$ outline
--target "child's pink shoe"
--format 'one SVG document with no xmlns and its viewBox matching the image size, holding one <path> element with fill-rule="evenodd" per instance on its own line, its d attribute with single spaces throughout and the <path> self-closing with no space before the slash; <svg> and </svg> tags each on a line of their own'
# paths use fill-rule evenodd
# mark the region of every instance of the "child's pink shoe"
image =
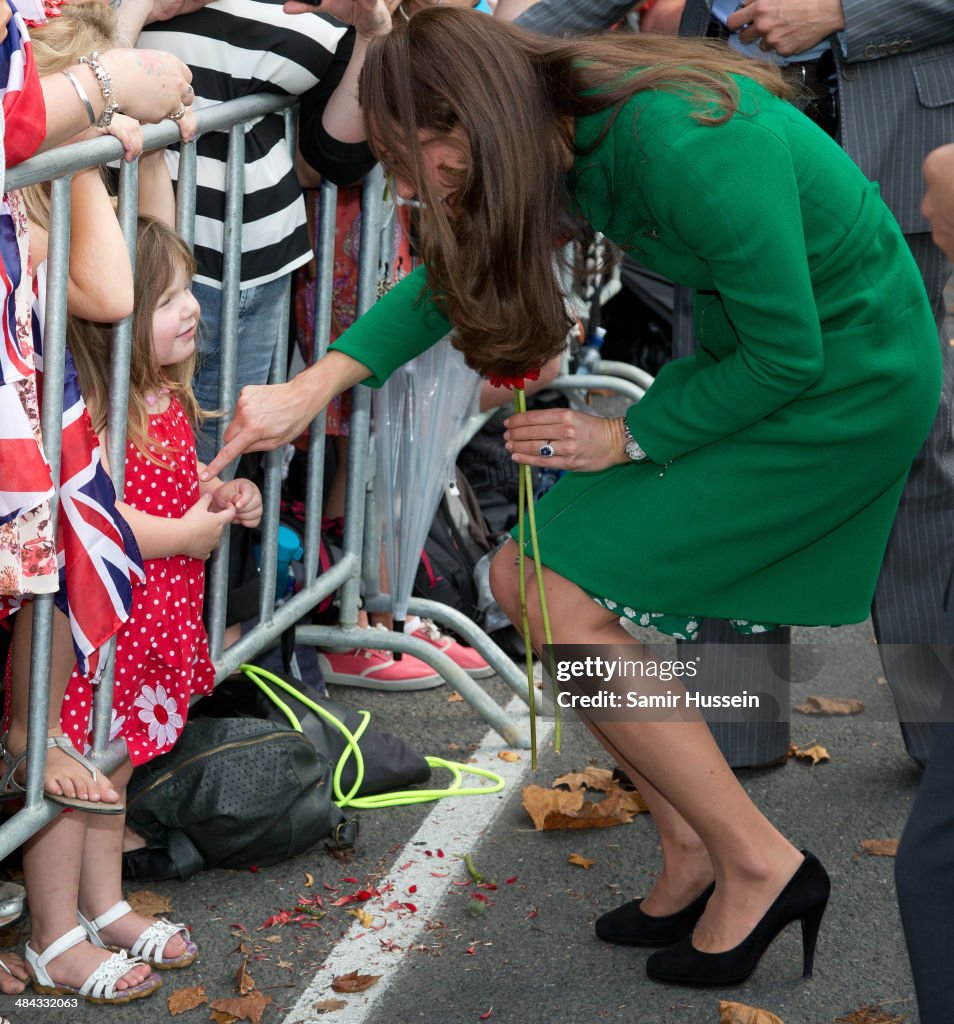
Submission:
<svg viewBox="0 0 954 1024">
<path fill-rule="evenodd" d="M 412 636 L 426 641 L 439 649 L 473 678 L 478 679 L 493 675 L 495 671 L 475 649 L 463 645 L 451 637 L 442 634 L 436 624 L 431 619 L 417 619 L 409 621 L 406 631 Z M 414 626 L 415 621 L 419 624 Z"/>
<path fill-rule="evenodd" d="M 327 682 L 339 685 L 375 690 L 400 692 L 430 689 L 444 684 L 443 678 L 424 662 L 406 653 L 397 661 L 390 651 L 359 648 L 345 651 L 318 651 L 318 659 L 322 674 Z"/>
</svg>

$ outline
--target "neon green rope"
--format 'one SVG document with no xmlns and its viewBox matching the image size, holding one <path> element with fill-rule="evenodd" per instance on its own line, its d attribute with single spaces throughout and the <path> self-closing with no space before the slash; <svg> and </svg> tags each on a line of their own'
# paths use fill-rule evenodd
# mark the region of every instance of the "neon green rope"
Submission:
<svg viewBox="0 0 954 1024">
<path fill-rule="evenodd" d="M 329 723 L 341 733 L 346 742 L 346 750 L 337 763 L 332 778 L 334 801 L 339 807 L 351 806 L 360 809 L 372 809 L 429 802 L 452 796 L 468 796 L 489 795 L 504 789 L 504 781 L 500 774 L 435 757 L 425 757 L 430 768 L 443 768 L 451 772 L 453 780 L 446 789 L 421 789 L 397 791 L 360 797 L 355 796 L 364 778 L 364 761 L 358 742 L 370 723 L 370 713 L 365 710 L 358 711 L 363 720 L 354 733 L 334 715 L 278 676 L 258 666 L 243 664 L 239 669 L 272 700 L 288 719 L 294 731 L 303 732 L 301 725 L 291 708 L 270 688 L 269 683 L 282 689 Z M 354 757 L 356 778 L 349 792 L 344 794 L 341 787 L 341 777 L 349 757 Z M 464 773 L 492 781 L 492 786 L 462 787 Z"/>
</svg>

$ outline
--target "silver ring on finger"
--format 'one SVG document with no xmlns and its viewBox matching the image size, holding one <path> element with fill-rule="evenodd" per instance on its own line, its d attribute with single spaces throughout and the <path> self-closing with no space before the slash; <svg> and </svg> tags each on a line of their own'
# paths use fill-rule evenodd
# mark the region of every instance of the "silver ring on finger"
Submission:
<svg viewBox="0 0 954 1024">
<path fill-rule="evenodd" d="M 186 108 L 184 104 L 180 104 L 179 109 L 166 115 L 168 119 L 172 119 L 178 123 L 186 113 Z"/>
<path fill-rule="evenodd" d="M 551 441 L 547 440 L 539 449 L 539 455 L 544 458 L 549 458 L 555 456 L 555 450 Z"/>
</svg>

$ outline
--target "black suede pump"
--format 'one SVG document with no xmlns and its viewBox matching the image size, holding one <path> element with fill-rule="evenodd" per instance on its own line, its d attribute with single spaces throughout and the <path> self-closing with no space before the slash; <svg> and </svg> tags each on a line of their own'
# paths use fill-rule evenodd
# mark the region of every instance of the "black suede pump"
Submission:
<svg viewBox="0 0 954 1024">
<path fill-rule="evenodd" d="M 689 935 L 703 912 L 714 889 L 713 882 L 694 900 L 684 908 L 672 914 L 663 916 L 651 916 L 641 911 L 642 898 L 638 898 L 600 916 L 594 924 L 597 937 L 604 941 L 616 944 L 646 947 L 661 947 L 668 946 Z"/>
<path fill-rule="evenodd" d="M 714 987 L 739 985 L 753 973 L 766 949 L 785 926 L 796 920 L 801 921 L 803 945 L 803 977 L 811 977 L 817 936 L 830 894 L 830 878 L 814 854 L 803 850 L 805 860 L 750 934 L 735 948 L 719 953 L 705 953 L 693 947 L 690 935 L 673 945 L 649 956 L 646 968 L 649 977 L 658 981 L 687 986 Z"/>
</svg>

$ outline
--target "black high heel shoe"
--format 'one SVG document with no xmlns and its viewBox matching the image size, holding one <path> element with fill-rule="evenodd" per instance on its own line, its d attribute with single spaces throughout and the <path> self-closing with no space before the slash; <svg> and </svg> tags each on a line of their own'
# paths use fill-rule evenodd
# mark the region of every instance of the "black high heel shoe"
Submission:
<svg viewBox="0 0 954 1024">
<path fill-rule="evenodd" d="M 651 916 L 641 911 L 642 898 L 636 899 L 602 915 L 595 921 L 595 930 L 597 937 L 604 941 L 616 944 L 649 947 L 668 946 L 689 935 L 704 911 L 708 901 L 714 890 L 712 882 L 699 896 L 688 905 L 675 913 L 663 916 Z"/>
<path fill-rule="evenodd" d="M 706 953 L 693 948 L 690 935 L 673 945 L 650 956 L 647 962 L 647 975 L 652 979 L 678 985 L 715 987 L 740 985 L 753 973 L 766 949 L 785 926 L 796 920 L 801 920 L 803 947 L 803 978 L 811 977 L 818 931 L 830 895 L 830 879 L 824 868 L 813 854 L 803 850 L 805 860 L 750 934 L 735 948 L 719 953 Z"/>
</svg>

